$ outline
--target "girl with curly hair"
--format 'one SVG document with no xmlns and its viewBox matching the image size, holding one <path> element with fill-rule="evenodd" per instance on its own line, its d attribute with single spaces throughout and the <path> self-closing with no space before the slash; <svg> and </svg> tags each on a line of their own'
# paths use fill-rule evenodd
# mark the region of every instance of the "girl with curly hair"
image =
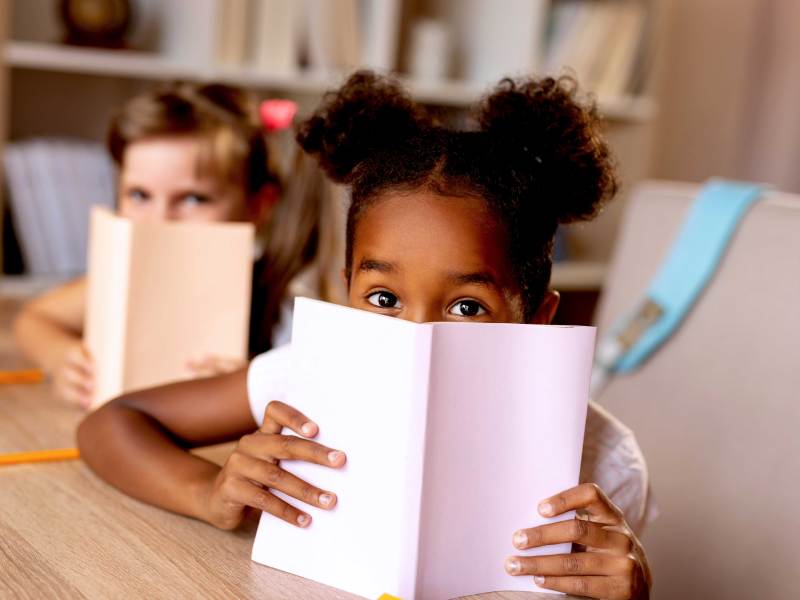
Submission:
<svg viewBox="0 0 800 600">
<path fill-rule="evenodd" d="M 591 218 L 616 192 L 616 179 L 608 147 L 599 133 L 595 108 L 578 101 L 573 83 L 564 79 L 504 81 L 479 105 L 474 129 L 455 131 L 436 122 L 393 81 L 361 71 L 325 99 L 315 114 L 301 125 L 297 140 L 334 180 L 351 187 L 344 270 L 350 306 L 416 322 L 451 321 L 550 323 L 558 303 L 558 294 L 548 290 L 556 225 Z M 303 528 L 312 522 L 301 503 L 328 510 L 337 505 L 336 491 L 320 489 L 281 469 L 281 460 L 303 460 L 338 469 L 346 463 L 346 449 L 332 449 L 312 440 L 324 426 L 283 402 L 289 346 L 257 356 L 247 369 L 229 375 L 130 394 L 109 403 L 84 421 L 78 433 L 83 458 L 102 478 L 140 499 L 230 530 L 240 525 L 252 507 Z M 508 532 L 510 551 L 572 541 L 579 549 L 572 554 L 530 557 L 513 555 L 497 564 L 513 575 L 532 576 L 541 587 L 598 598 L 647 598 L 651 580 L 645 554 L 634 533 L 647 521 L 649 508 L 646 466 L 632 433 L 604 410 L 590 403 L 580 485 L 540 501 L 539 512 L 547 518 L 577 509 L 584 517 Z M 188 452 L 188 448 L 239 438 L 236 449 L 222 468 Z M 287 503 L 271 491 L 277 490 L 301 502 Z M 269 398 L 255 393 L 269 389 Z"/>
</svg>

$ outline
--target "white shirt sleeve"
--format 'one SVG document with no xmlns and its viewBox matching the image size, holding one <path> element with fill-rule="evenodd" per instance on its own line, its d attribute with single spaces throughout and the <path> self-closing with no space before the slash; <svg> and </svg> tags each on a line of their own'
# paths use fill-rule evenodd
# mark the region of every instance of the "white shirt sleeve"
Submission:
<svg viewBox="0 0 800 600">
<path fill-rule="evenodd" d="M 288 384 L 288 374 L 290 355 L 290 346 L 286 345 L 261 354 L 251 360 L 247 375 L 247 385 L 248 399 L 252 415 L 259 426 L 263 423 L 264 413 L 269 402 L 274 400 L 285 401 Z"/>
<path fill-rule="evenodd" d="M 632 431 L 606 410 L 591 401 L 588 409 L 580 481 L 596 483 L 623 512 L 628 524 L 638 536 L 646 525 L 657 517 L 658 511 L 650 490 L 649 477 L 646 462 Z"/>
</svg>

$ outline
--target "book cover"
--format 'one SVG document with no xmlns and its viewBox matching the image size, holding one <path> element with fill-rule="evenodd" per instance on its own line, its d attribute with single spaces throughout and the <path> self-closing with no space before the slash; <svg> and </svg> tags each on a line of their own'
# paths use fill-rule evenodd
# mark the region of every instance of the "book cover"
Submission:
<svg viewBox="0 0 800 600">
<path fill-rule="evenodd" d="M 246 359 L 252 272 L 253 228 L 250 223 L 135 223 L 115 215 L 106 209 L 97 207 L 92 210 L 88 274 L 85 342 L 94 359 L 96 371 L 94 407 L 125 392 L 188 378 L 187 361 L 209 354 L 238 359 Z"/>
<path fill-rule="evenodd" d="M 504 573 L 504 559 L 517 552 L 510 543 L 515 530 L 552 521 L 537 514 L 538 501 L 578 483 L 595 328 L 481 323 L 415 323 L 306 299 L 296 300 L 287 401 L 320 425 L 319 442 L 346 451 L 349 460 L 341 471 L 299 462 L 286 467 L 301 478 L 338 494 L 338 505 L 330 512 L 307 507 L 314 521 L 303 530 L 266 514 L 262 516 L 251 555 L 255 561 L 367 597 L 388 593 L 404 598 L 447 598 L 498 590 L 539 590 L 530 577 L 513 577 Z M 569 544 L 534 550 L 528 554 L 570 552 Z"/>
</svg>

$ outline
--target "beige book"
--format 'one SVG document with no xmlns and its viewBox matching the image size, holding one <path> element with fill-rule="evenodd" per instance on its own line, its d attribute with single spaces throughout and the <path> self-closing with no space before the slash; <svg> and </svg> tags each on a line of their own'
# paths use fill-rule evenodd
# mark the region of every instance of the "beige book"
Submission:
<svg viewBox="0 0 800 600">
<path fill-rule="evenodd" d="M 221 0 L 218 5 L 216 57 L 217 62 L 224 65 L 241 66 L 246 62 L 247 54 L 247 44 L 248 24 L 251 17 L 249 4 L 248 0 Z"/>
<path fill-rule="evenodd" d="M 211 354 L 228 358 L 246 359 L 252 278 L 253 225 L 243 223 L 190 224 L 186 223 L 135 223 L 115 215 L 107 209 L 96 207 L 91 214 L 85 342 L 94 359 L 96 372 L 94 408 L 125 392 L 189 378 L 187 362 Z"/>
<path fill-rule="evenodd" d="M 361 33 L 359 7 L 356 0 L 307 0 L 307 20 L 309 66 L 312 71 L 322 74 L 332 74 L 346 72 L 357 67 L 361 61 Z"/>
<path fill-rule="evenodd" d="M 622 10 L 617 20 L 614 43 L 610 47 L 603 71 L 598 78 L 595 90 L 598 95 L 606 97 L 617 97 L 625 95 L 629 90 L 634 68 L 640 48 L 647 14 L 645 6 L 639 2 L 633 1 L 628 1 L 621 4 Z"/>
<path fill-rule="evenodd" d="M 254 66 L 261 72 L 269 74 L 292 74 L 299 70 L 300 56 L 300 26 L 303 15 L 303 4 L 295 0 L 253 0 L 253 14 L 250 26 L 251 56 Z"/>
</svg>

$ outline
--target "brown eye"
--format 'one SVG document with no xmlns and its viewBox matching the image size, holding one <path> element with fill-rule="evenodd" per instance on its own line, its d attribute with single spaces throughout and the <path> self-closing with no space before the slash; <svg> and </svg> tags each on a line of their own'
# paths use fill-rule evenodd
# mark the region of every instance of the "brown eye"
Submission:
<svg viewBox="0 0 800 600">
<path fill-rule="evenodd" d="M 373 305 L 378 307 L 387 309 L 400 307 L 399 300 L 396 295 L 387 291 L 381 291 L 370 294 L 367 298 L 368 302 Z"/>
<path fill-rule="evenodd" d="M 460 300 L 453 304 L 448 312 L 453 315 L 461 317 L 467 317 L 467 318 L 479 316 L 486 314 L 486 310 L 481 304 L 474 300 Z"/>
</svg>

